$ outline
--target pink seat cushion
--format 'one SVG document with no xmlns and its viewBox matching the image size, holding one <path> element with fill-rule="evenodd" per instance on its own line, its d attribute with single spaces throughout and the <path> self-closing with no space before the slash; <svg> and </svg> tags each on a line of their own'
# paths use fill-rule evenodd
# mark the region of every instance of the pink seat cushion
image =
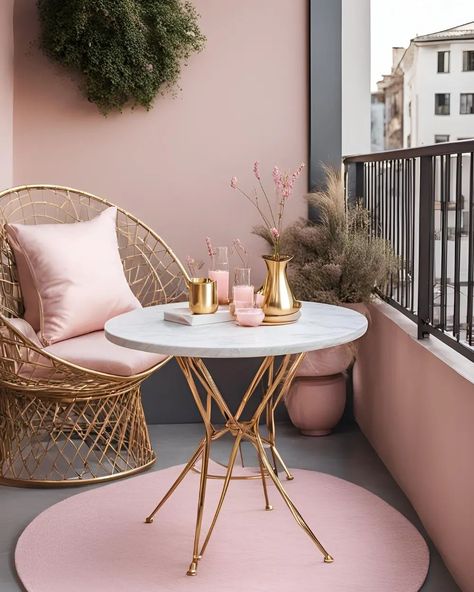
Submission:
<svg viewBox="0 0 474 592">
<path fill-rule="evenodd" d="M 112 207 L 105 210 L 92 220 L 70 224 L 43 224 L 35 225 L 9 224 L 5 226 L 17 261 L 20 283 L 25 300 L 27 314 L 25 318 L 35 324 L 34 299 L 35 293 L 39 304 L 40 338 L 45 346 L 91 332 L 103 329 L 105 322 L 114 316 L 139 307 L 140 303 L 133 294 L 125 277 L 119 253 L 116 229 L 116 208 Z"/>
<path fill-rule="evenodd" d="M 167 356 L 129 349 L 114 344 L 107 340 L 104 331 L 98 331 L 56 343 L 45 348 L 44 350 L 62 359 L 85 368 L 109 374 L 124 376 L 131 376 L 145 371 L 167 358 Z"/>
</svg>

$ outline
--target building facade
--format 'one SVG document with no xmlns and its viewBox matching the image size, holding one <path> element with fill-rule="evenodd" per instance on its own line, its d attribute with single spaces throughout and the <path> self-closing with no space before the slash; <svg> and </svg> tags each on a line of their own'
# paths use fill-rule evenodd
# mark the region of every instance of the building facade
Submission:
<svg viewBox="0 0 474 592">
<path fill-rule="evenodd" d="M 427 145 L 440 142 L 455 141 L 474 137 L 474 21 L 448 30 L 414 38 L 400 60 L 396 69 L 403 78 L 403 147 Z"/>
<path fill-rule="evenodd" d="M 404 84 L 403 73 L 399 66 L 400 61 L 406 50 L 401 47 L 392 47 L 392 66 L 391 73 L 383 76 L 382 80 L 377 83 L 377 92 L 384 96 L 384 108 L 385 112 L 384 131 L 384 149 L 388 150 L 393 149 L 398 149 L 403 147 L 403 116 Z"/>
<path fill-rule="evenodd" d="M 373 92 L 371 95 L 371 152 L 378 152 L 384 150 L 385 122 L 385 113 L 384 92 Z"/>
</svg>

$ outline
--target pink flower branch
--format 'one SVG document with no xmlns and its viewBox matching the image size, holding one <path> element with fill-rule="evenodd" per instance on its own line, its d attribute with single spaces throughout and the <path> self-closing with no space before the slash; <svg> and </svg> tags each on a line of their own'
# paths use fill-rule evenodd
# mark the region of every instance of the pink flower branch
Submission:
<svg viewBox="0 0 474 592">
<path fill-rule="evenodd" d="M 261 177 L 259 162 L 255 161 L 253 167 L 253 172 L 259 184 L 260 189 L 264 197 L 269 213 L 269 218 L 260 207 L 258 193 L 255 189 L 255 198 L 251 197 L 238 186 L 238 181 L 237 177 L 232 177 L 230 184 L 231 188 L 236 189 L 257 209 L 272 239 L 274 248 L 274 257 L 280 258 L 280 241 L 282 230 L 283 220 L 286 203 L 291 196 L 293 192 L 296 181 L 300 176 L 305 165 L 302 162 L 292 173 L 288 172 L 282 173 L 277 165 L 274 166 L 272 172 L 273 181 L 277 200 L 277 207 L 276 214 L 262 182 Z"/>
<path fill-rule="evenodd" d="M 233 252 L 235 252 L 241 260 L 243 267 L 248 267 L 248 255 L 247 251 L 245 247 L 239 238 L 237 238 L 233 240 Z"/>
<path fill-rule="evenodd" d="M 238 186 L 237 182 L 238 182 L 236 177 L 233 177 L 230 186 L 238 191 L 256 208 L 260 215 L 265 225 L 265 226 L 269 227 L 269 223 L 265 215 L 259 206 L 258 202 L 258 198 L 257 194 L 254 200 L 245 192 Z"/>
</svg>

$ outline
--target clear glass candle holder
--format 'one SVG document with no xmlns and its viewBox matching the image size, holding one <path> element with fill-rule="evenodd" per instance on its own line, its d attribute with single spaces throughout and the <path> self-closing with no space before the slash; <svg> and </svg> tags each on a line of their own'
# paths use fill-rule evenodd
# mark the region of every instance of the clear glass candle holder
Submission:
<svg viewBox="0 0 474 592">
<path fill-rule="evenodd" d="M 250 281 L 250 268 L 236 268 L 234 272 L 233 301 L 239 303 L 239 306 L 246 304 L 245 308 L 252 308 L 254 305 L 254 288 Z"/>
<path fill-rule="evenodd" d="M 229 303 L 229 270 L 228 247 L 224 246 L 225 247 L 217 247 L 215 255 L 213 258 L 212 265 L 213 268 L 208 271 L 209 278 L 217 282 L 217 295 L 219 304 L 223 305 Z"/>
</svg>

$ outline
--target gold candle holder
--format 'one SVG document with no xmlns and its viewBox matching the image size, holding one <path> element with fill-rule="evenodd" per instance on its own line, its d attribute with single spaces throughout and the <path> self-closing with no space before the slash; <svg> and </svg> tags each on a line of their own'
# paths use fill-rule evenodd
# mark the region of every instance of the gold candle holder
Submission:
<svg viewBox="0 0 474 592">
<path fill-rule="evenodd" d="M 215 313 L 218 308 L 217 286 L 217 282 L 208 278 L 191 278 L 188 286 L 189 288 L 189 308 L 193 314 L 208 314 Z"/>
</svg>

